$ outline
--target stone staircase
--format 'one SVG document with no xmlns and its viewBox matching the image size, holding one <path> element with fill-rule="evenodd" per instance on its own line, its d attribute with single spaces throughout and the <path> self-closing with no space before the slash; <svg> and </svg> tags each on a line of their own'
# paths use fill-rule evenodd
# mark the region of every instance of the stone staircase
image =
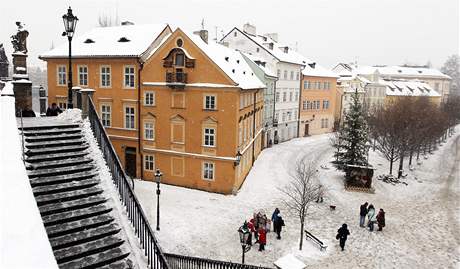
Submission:
<svg viewBox="0 0 460 269">
<path fill-rule="evenodd" d="M 39 120 L 35 117 L 35 122 L 31 122 L 18 130 L 24 134 L 25 148 L 25 164 L 36 201 L 40 211 L 55 257 L 60 268 L 134 268 L 131 257 L 129 244 L 125 242 L 125 235 L 120 232 L 122 228 L 115 218 L 108 200 L 104 195 L 97 169 L 89 153 L 89 148 L 78 124 L 48 120 Z"/>
</svg>

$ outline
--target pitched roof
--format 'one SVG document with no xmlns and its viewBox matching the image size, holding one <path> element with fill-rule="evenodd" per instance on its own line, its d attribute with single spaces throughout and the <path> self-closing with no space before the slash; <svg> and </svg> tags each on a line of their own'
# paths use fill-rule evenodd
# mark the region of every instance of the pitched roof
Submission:
<svg viewBox="0 0 460 269">
<path fill-rule="evenodd" d="M 307 76 L 320 77 L 325 77 L 337 78 L 341 77 L 334 72 L 325 68 L 320 65 L 316 63 L 312 64 L 307 64 L 302 72 L 303 75 Z"/>
<path fill-rule="evenodd" d="M 205 43 L 199 36 L 189 32 L 183 31 L 193 42 L 196 45 L 234 82 L 242 89 L 254 89 L 265 88 L 266 86 L 259 80 L 243 57 L 238 51 L 213 42 Z"/>
<path fill-rule="evenodd" d="M 254 55 L 252 55 L 248 53 L 240 52 L 240 53 L 250 61 L 254 63 L 254 64 L 263 71 L 266 76 L 277 78 L 277 74 L 266 65 L 265 66 L 261 63 L 267 62 L 265 60 Z"/>
<path fill-rule="evenodd" d="M 424 82 L 416 80 L 389 80 L 385 79 L 380 81 L 380 83 L 386 85 L 386 96 L 419 96 L 438 97 L 442 96 L 436 91 L 428 84 Z"/>
<path fill-rule="evenodd" d="M 144 25 L 127 25 L 112 27 L 99 27 L 95 28 L 90 31 L 80 35 L 75 36 L 72 42 L 72 57 L 139 57 L 148 50 L 151 45 L 164 30 L 169 27 L 168 24 L 148 24 Z M 57 47 L 40 55 L 41 59 L 52 58 L 59 58 L 68 57 L 68 42 Z"/>
<path fill-rule="evenodd" d="M 425 77 L 431 77 L 438 78 L 451 79 L 450 76 L 444 74 L 440 71 L 436 69 L 432 68 L 422 67 L 395 66 L 363 66 L 355 70 L 359 74 L 373 74 L 376 70 L 382 75 L 392 76 L 409 77 L 416 77 L 420 78 Z"/>
</svg>

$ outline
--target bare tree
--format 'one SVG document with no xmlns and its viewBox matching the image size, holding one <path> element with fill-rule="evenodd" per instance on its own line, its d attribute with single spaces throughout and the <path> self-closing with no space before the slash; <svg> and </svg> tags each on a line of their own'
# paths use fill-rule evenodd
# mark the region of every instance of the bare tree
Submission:
<svg viewBox="0 0 460 269">
<path fill-rule="evenodd" d="M 289 214 L 298 217 L 300 221 L 300 237 L 299 250 L 302 250 L 304 229 L 306 217 L 311 203 L 317 199 L 322 189 L 321 185 L 317 183 L 317 177 L 316 179 L 317 172 L 316 165 L 314 162 L 307 160 L 305 157 L 298 160 L 295 165 L 295 169 L 289 174 L 291 181 L 284 188 L 280 188 L 280 191 L 285 195 L 285 199 L 283 201 L 288 210 Z"/>
</svg>

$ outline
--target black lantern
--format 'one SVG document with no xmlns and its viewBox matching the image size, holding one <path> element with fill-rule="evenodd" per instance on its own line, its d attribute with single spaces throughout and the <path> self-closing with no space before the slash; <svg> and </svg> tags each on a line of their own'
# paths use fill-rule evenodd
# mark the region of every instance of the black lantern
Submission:
<svg viewBox="0 0 460 269">
<path fill-rule="evenodd" d="M 235 167 L 239 165 L 241 160 L 242 154 L 241 155 L 240 151 L 238 151 L 235 157 L 234 165 Z"/>
<path fill-rule="evenodd" d="M 159 169 L 156 169 L 156 171 L 154 175 L 155 176 L 155 180 L 157 184 L 157 192 L 156 190 L 157 198 L 157 223 L 156 230 L 159 231 L 160 229 L 160 213 L 159 204 L 160 190 L 160 186 L 162 174 Z"/>
<path fill-rule="evenodd" d="M 68 37 L 69 47 L 69 55 L 68 59 L 69 63 L 68 82 L 68 103 L 67 107 L 70 109 L 73 108 L 72 97 L 72 85 L 73 87 L 72 78 L 72 69 L 71 54 L 72 56 L 71 44 L 72 38 L 75 32 L 75 30 L 78 19 L 77 17 L 73 15 L 71 7 L 69 7 L 67 13 L 62 16 L 64 24 L 65 30 L 62 35 Z"/>
<path fill-rule="evenodd" d="M 244 264 L 245 260 L 245 253 L 249 251 L 251 247 L 248 243 L 251 232 L 250 231 L 246 225 L 242 225 L 238 230 L 239 235 L 240 239 L 240 243 L 242 247 L 242 264 Z"/>
</svg>

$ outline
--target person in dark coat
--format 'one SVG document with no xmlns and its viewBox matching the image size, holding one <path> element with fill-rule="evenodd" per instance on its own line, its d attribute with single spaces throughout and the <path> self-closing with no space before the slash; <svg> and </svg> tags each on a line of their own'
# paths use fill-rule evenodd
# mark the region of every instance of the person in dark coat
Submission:
<svg viewBox="0 0 460 269">
<path fill-rule="evenodd" d="M 378 214 L 377 215 L 376 220 L 377 218 L 378 230 L 378 231 L 382 231 L 382 228 L 385 227 L 385 213 L 383 209 L 380 209 Z"/>
<path fill-rule="evenodd" d="M 250 246 L 252 246 L 252 232 L 250 232 L 246 243 Z M 249 227 L 250 222 L 249 224 L 247 221 L 245 221 L 242 227 L 243 227 L 244 231 L 245 230 L 251 231 Z"/>
<path fill-rule="evenodd" d="M 368 202 L 366 202 L 360 206 L 360 227 L 365 227 L 364 225 L 367 213 L 368 213 L 367 206 L 368 206 Z"/>
<path fill-rule="evenodd" d="M 265 228 L 261 226 L 258 231 L 259 235 L 259 251 L 261 251 L 265 250 L 266 240 L 266 233 Z"/>
<path fill-rule="evenodd" d="M 30 108 L 31 107 L 27 105 L 22 111 L 22 117 L 36 117 L 36 115 L 34 111 Z"/>
<path fill-rule="evenodd" d="M 280 240 L 281 238 L 280 233 L 281 235 L 282 227 L 286 225 L 285 224 L 283 219 L 281 215 L 282 214 L 278 214 L 276 218 L 275 217 L 274 226 L 274 231 L 277 235 L 277 239 Z"/>
<path fill-rule="evenodd" d="M 58 107 L 56 103 L 52 103 L 52 106 L 48 108 L 46 112 L 46 116 L 58 116 L 61 112 L 62 114 L 62 110 Z"/>
<path fill-rule="evenodd" d="M 338 229 L 336 239 L 340 240 L 339 241 L 340 246 L 342 251 L 344 251 L 345 243 L 347 239 L 348 235 L 350 235 L 350 233 L 348 229 L 347 228 L 347 224 L 343 224 L 341 228 Z"/>
<path fill-rule="evenodd" d="M 271 222 L 273 223 L 274 226 L 275 220 L 280 212 L 280 211 L 277 207 L 272 214 L 271 218 Z M 274 228 L 273 229 L 274 231 Z"/>
</svg>

